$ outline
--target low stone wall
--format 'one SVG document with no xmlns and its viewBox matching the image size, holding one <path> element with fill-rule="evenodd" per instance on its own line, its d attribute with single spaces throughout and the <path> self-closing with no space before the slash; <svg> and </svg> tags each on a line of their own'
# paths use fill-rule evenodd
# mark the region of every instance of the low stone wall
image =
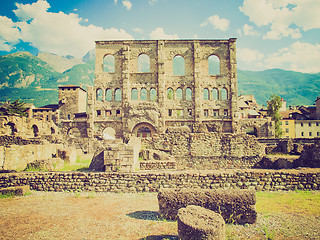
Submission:
<svg viewBox="0 0 320 240">
<path fill-rule="evenodd" d="M 165 169 L 169 170 L 176 169 L 176 162 L 174 161 L 141 161 L 140 164 L 140 170 L 161 170 Z"/>
<path fill-rule="evenodd" d="M 96 173 L 92 172 L 88 173 L 80 172 L 33 172 L 11 173 L 4 173 L 0 174 L 0 188 L 23 185 L 30 185 L 31 190 L 46 191 L 86 191 L 109 192 L 150 192 L 159 191 L 160 188 L 201 188 L 206 189 L 229 188 L 239 188 L 243 189 L 254 188 L 257 190 L 268 190 L 272 191 L 283 190 L 293 190 L 297 189 L 304 190 L 320 190 L 320 169 L 292 170 L 287 170 L 283 171 L 277 170 L 265 170 L 252 169 L 248 170 L 203 171 L 191 171 L 153 172 L 115 173 L 100 172 Z"/>
</svg>

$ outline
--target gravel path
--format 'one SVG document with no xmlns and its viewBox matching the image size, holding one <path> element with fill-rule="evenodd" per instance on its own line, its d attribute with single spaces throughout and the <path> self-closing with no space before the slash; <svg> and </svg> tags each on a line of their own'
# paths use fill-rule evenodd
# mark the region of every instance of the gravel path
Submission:
<svg viewBox="0 0 320 240">
<path fill-rule="evenodd" d="M 169 239 L 177 239 L 177 223 L 158 219 L 158 205 L 156 193 L 138 193 L 134 194 L 126 193 L 71 193 L 33 192 L 28 196 L 6 199 L 0 199 L 0 239 L 120 239 L 144 239 L 148 240 Z M 227 225 L 227 239 L 269 239 L 303 239 L 320 239 L 320 216 L 309 216 L 286 214 L 259 214 L 257 224 L 241 226 Z"/>
</svg>

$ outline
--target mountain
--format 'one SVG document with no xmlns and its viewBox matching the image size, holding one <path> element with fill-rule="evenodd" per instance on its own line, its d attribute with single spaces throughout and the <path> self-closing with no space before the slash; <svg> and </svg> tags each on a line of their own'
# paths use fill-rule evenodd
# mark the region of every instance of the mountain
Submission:
<svg viewBox="0 0 320 240">
<path fill-rule="evenodd" d="M 75 58 L 71 56 L 62 57 L 54 54 L 48 53 L 39 53 L 37 56 L 38 58 L 47 63 L 56 71 L 60 73 L 62 73 L 67 70 L 71 68 L 76 65 L 81 64 L 83 63 L 81 59 Z"/>
<path fill-rule="evenodd" d="M 58 85 L 81 85 L 85 89 L 89 86 L 93 86 L 95 77 L 94 70 L 95 64 L 94 51 L 89 51 L 82 60 L 85 63 L 76 64 L 77 61 L 82 61 L 69 56 L 65 57 L 61 57 L 51 54 L 41 54 L 37 57 L 27 52 L 21 52 L 0 56 L 0 101 L 21 99 L 27 102 L 32 102 L 37 107 L 45 105 L 57 103 L 58 99 Z M 310 74 L 284 70 L 280 69 L 271 69 L 263 71 L 247 71 L 238 69 L 238 93 L 246 95 L 253 94 L 255 98 L 260 105 L 265 105 L 272 94 L 276 94 L 287 100 L 287 106 L 292 105 L 312 105 L 318 96 L 320 96 L 320 73 L 314 74 Z M 57 66 L 70 63 L 72 67 L 62 72 Z"/>
<path fill-rule="evenodd" d="M 238 69 L 238 93 L 246 95 L 253 94 L 256 100 L 260 105 L 265 104 L 272 94 L 276 94 L 282 97 L 287 102 L 287 106 L 292 105 L 312 105 L 320 94 L 320 73 L 312 74 L 290 71 L 279 69 L 271 69 L 263 71 L 246 71 Z"/>
</svg>

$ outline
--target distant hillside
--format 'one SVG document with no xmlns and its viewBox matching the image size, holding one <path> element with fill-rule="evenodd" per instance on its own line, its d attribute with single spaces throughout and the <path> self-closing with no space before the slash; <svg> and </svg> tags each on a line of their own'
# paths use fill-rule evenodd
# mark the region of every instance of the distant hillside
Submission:
<svg viewBox="0 0 320 240">
<path fill-rule="evenodd" d="M 262 105 L 266 105 L 266 102 L 272 94 L 276 94 L 282 97 L 287 102 L 287 106 L 292 105 L 312 105 L 318 96 L 320 96 L 320 73 L 314 74 L 310 74 L 284 70 L 280 69 L 273 69 L 262 71 L 244 71 L 238 69 L 238 93 L 246 95 L 253 94 L 258 103 Z"/>
<path fill-rule="evenodd" d="M 41 59 L 26 52 L 22 52 L 0 56 L 0 101 L 21 99 L 27 102 L 31 102 L 38 106 L 57 103 L 58 99 L 58 92 L 57 90 L 59 85 L 80 85 L 84 88 L 94 85 L 94 51 L 90 51 L 82 60 L 86 63 L 75 65 L 63 72 L 58 72 L 57 65 L 70 61 L 69 64 L 75 60 L 71 57 L 61 57 L 50 54 L 40 54 Z M 238 70 L 238 93 L 246 95 L 253 94 L 255 98 L 260 105 L 265 105 L 267 101 L 272 94 L 276 94 L 282 97 L 287 101 L 287 105 L 312 105 L 318 96 L 320 96 L 320 73 L 316 74 L 309 74 L 283 70 L 279 69 L 271 69 L 263 71 L 250 71 Z"/>
<path fill-rule="evenodd" d="M 47 63 L 56 71 L 60 73 L 62 73 L 67 70 L 71 68 L 76 65 L 81 64 L 83 63 L 81 59 L 76 58 L 72 57 L 62 57 L 54 54 L 48 53 L 40 53 L 36 56 L 39 58 L 43 61 Z"/>
</svg>

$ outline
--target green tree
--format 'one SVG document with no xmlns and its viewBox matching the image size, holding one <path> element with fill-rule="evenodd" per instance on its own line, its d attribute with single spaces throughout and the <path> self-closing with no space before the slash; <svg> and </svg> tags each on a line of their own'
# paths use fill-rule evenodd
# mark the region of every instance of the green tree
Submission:
<svg viewBox="0 0 320 240">
<path fill-rule="evenodd" d="M 275 135 L 277 138 L 281 137 L 282 133 L 282 131 L 280 125 L 281 116 L 279 112 L 280 109 L 282 105 L 281 97 L 274 94 L 273 94 L 267 104 L 267 110 L 268 116 L 270 116 L 275 123 Z"/>
<path fill-rule="evenodd" d="M 21 99 L 19 99 L 14 101 L 9 105 L 8 109 L 8 113 L 11 114 L 19 114 L 17 115 L 27 117 L 28 115 L 26 111 L 27 110 L 25 106 L 25 102 L 21 101 L 19 100 Z"/>
</svg>

